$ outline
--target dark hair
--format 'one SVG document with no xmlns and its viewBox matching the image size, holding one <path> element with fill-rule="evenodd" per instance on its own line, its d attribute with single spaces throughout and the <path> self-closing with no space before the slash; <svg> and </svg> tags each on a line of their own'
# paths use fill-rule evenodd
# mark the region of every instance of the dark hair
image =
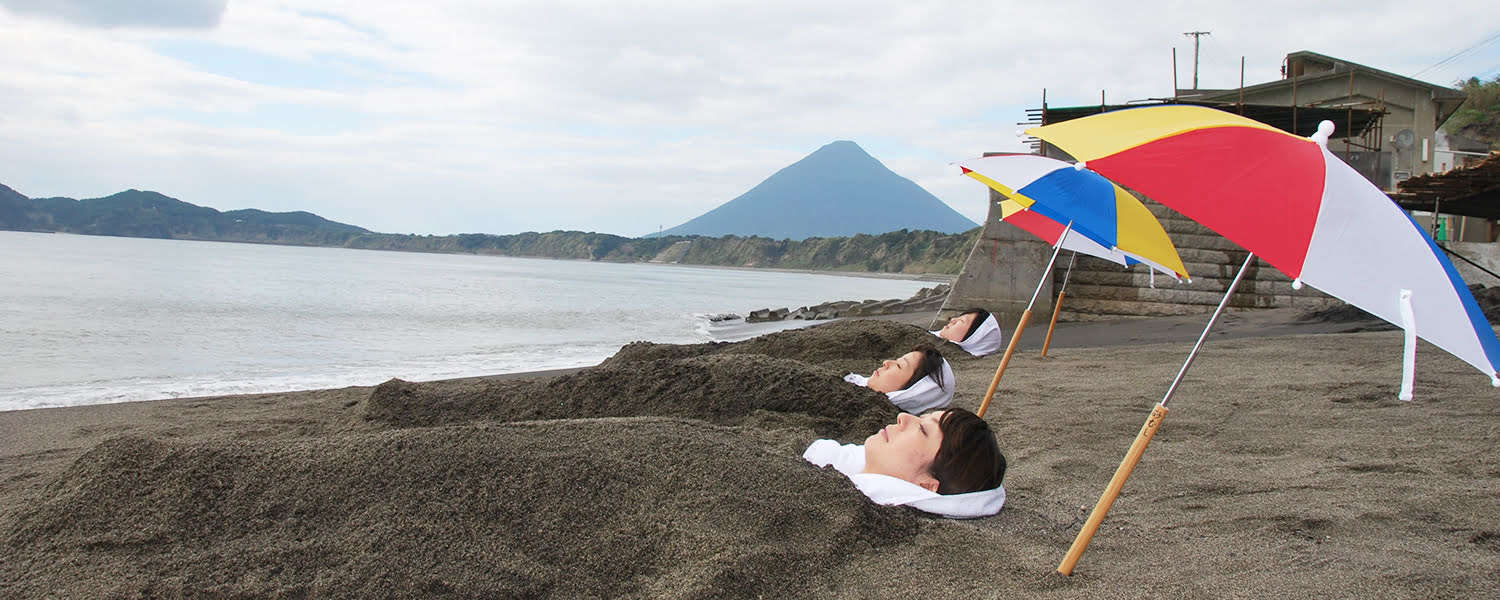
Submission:
<svg viewBox="0 0 1500 600">
<path fill-rule="evenodd" d="M 909 352 L 920 352 L 922 355 L 917 364 L 910 379 L 901 389 L 908 389 L 923 378 L 930 375 L 938 385 L 940 389 L 947 389 L 942 374 L 942 366 L 944 359 L 937 349 L 930 344 L 924 343 L 912 348 Z"/>
<path fill-rule="evenodd" d="M 970 322 L 968 330 L 963 337 L 963 341 L 967 341 L 974 333 L 984 321 L 990 317 L 990 313 L 986 310 L 981 308 L 972 308 L 960 313 L 959 317 L 965 314 L 976 314 L 975 318 Z"/>
<path fill-rule="evenodd" d="M 1006 470 L 1006 461 L 998 446 L 995 436 L 986 421 L 965 408 L 947 409 L 939 420 L 939 427 L 942 432 L 942 442 L 929 470 L 931 475 L 939 481 L 938 494 L 959 494 L 993 489 L 1000 486 Z"/>
</svg>

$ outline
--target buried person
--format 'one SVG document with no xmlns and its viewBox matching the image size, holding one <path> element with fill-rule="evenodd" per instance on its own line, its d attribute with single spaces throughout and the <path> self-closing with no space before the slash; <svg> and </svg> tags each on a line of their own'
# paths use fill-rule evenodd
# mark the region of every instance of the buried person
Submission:
<svg viewBox="0 0 1500 600">
<path fill-rule="evenodd" d="M 1004 336 L 994 315 L 983 309 L 971 308 L 953 317 L 939 330 L 932 333 L 959 346 L 975 357 L 991 354 L 1000 349 Z"/>
<path fill-rule="evenodd" d="M 845 444 L 827 439 L 816 440 L 803 452 L 803 458 L 820 467 L 831 466 L 849 478 L 860 491 L 878 504 L 909 506 L 927 512 L 953 518 L 973 518 L 995 514 L 1004 506 L 1005 492 L 1002 483 L 1007 464 L 992 431 L 983 419 L 963 408 L 929 413 L 919 417 L 903 413 L 898 415 L 897 422 L 868 437 L 863 445 Z"/>
<path fill-rule="evenodd" d="M 930 344 L 920 344 L 898 358 L 885 360 L 869 377 L 853 373 L 846 375 L 845 381 L 886 394 L 894 405 L 907 413 L 918 414 L 947 406 L 952 401 L 956 382 L 952 369 L 939 352 Z"/>
</svg>

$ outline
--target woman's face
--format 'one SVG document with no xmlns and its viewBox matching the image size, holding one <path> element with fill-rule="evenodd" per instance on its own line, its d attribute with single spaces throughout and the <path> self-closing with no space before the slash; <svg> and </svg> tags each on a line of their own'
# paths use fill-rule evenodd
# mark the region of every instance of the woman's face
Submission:
<svg viewBox="0 0 1500 600">
<path fill-rule="evenodd" d="M 866 463 L 864 472 L 882 474 L 909 481 L 933 491 L 937 491 L 938 481 L 930 475 L 930 468 L 942 443 L 942 432 L 939 426 L 939 420 L 944 413 L 940 410 L 919 417 L 904 413 L 898 415 L 896 424 L 887 426 L 865 440 Z"/>
<path fill-rule="evenodd" d="M 869 376 L 866 386 L 870 389 L 884 393 L 896 391 L 904 388 L 917 368 L 922 358 L 922 352 L 913 351 L 895 359 L 886 361 Z"/>
<path fill-rule="evenodd" d="M 965 313 L 950 319 L 948 323 L 940 330 L 939 335 L 941 338 L 954 342 L 958 342 L 963 341 L 973 322 L 977 315 L 976 313 Z"/>
</svg>

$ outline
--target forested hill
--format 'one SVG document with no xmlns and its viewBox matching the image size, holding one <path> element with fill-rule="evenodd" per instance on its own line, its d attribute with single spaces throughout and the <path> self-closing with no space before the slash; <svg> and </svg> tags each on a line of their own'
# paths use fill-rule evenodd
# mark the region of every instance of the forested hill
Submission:
<svg viewBox="0 0 1500 600">
<path fill-rule="evenodd" d="M 131 190 L 103 198 L 84 200 L 57 198 L 30 199 L 0 183 L 0 230 L 74 233 L 78 234 L 408 251 L 627 262 L 663 262 L 702 265 L 924 274 L 957 274 L 979 235 L 979 227 L 958 234 L 900 230 L 877 235 L 779 240 L 752 236 L 627 238 L 608 234 L 568 231 L 506 235 L 472 234 L 425 236 L 377 233 L 303 212 L 273 213 L 256 210 L 220 211 L 187 203 L 153 192 Z"/>
<path fill-rule="evenodd" d="M 130 190 L 102 198 L 79 200 L 63 197 L 30 199 L 0 184 L 0 230 L 54 232 L 127 237 L 281 243 L 308 245 L 338 244 L 349 235 L 371 233 L 363 228 L 327 220 L 307 212 L 271 213 L 253 209 L 222 212 L 178 200 L 155 192 Z"/>
<path fill-rule="evenodd" d="M 875 235 L 858 234 L 851 237 L 809 238 L 800 241 L 728 235 L 720 237 L 688 236 L 668 236 L 657 238 L 630 238 L 590 232 L 561 231 L 507 235 L 467 234 L 448 236 L 423 236 L 380 234 L 352 236 L 344 246 L 352 248 L 575 259 L 620 262 L 661 262 L 701 265 L 921 274 L 957 274 L 976 242 L 980 227 L 964 233 L 947 234 L 931 231 L 898 231 Z"/>
</svg>

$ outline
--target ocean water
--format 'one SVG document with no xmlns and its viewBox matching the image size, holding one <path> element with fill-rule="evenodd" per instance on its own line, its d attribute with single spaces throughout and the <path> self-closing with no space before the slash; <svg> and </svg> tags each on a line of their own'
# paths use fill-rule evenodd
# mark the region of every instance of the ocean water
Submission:
<svg viewBox="0 0 1500 600">
<path fill-rule="evenodd" d="M 711 320 L 714 315 L 780 307 L 794 308 L 834 300 L 907 298 L 933 281 L 647 264 L 626 264 L 10 232 L 0 234 L 0 410 L 380 384 L 392 377 L 415 381 L 596 365 L 630 341 L 689 343 L 743 339 L 787 326 Z"/>
</svg>

